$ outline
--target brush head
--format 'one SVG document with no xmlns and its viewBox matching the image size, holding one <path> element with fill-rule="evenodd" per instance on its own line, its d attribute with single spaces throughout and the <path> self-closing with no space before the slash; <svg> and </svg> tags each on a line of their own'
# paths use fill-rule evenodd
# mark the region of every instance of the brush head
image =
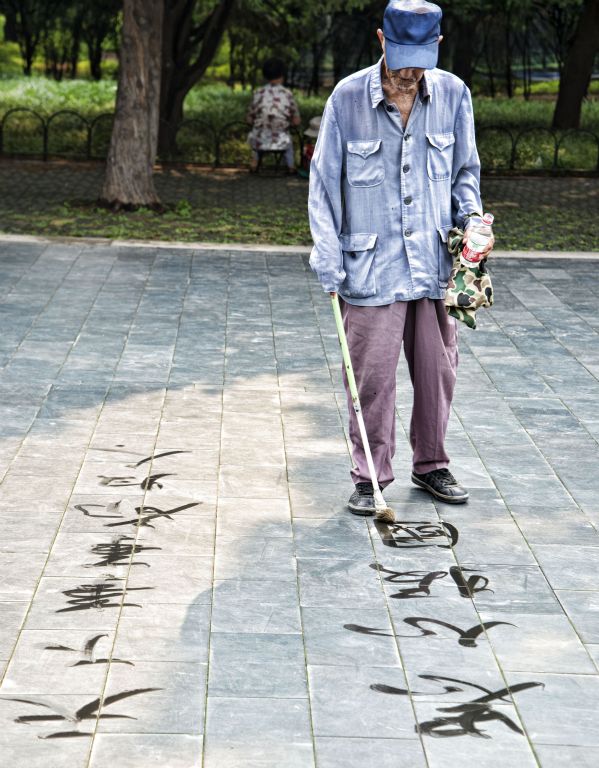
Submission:
<svg viewBox="0 0 599 768">
<path fill-rule="evenodd" d="M 381 491 L 376 483 L 373 483 L 374 489 L 375 515 L 375 520 L 385 523 L 391 523 L 395 522 L 395 516 L 393 510 L 387 506 Z"/>
<path fill-rule="evenodd" d="M 385 523 L 395 523 L 395 515 L 393 510 L 386 506 L 380 508 L 376 508 L 374 519 L 377 521 Z"/>
</svg>

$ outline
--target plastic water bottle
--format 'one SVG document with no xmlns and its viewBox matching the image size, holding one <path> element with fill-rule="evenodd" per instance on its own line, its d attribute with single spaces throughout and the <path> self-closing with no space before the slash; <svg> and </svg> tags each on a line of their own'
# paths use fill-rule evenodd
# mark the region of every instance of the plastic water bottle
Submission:
<svg viewBox="0 0 599 768">
<path fill-rule="evenodd" d="M 481 260 L 482 254 L 492 237 L 492 226 L 494 219 L 493 213 L 485 213 L 482 219 L 479 217 L 471 217 L 466 233 L 467 235 L 467 241 L 461 253 L 461 262 L 464 266 L 471 267 L 476 267 Z"/>
</svg>

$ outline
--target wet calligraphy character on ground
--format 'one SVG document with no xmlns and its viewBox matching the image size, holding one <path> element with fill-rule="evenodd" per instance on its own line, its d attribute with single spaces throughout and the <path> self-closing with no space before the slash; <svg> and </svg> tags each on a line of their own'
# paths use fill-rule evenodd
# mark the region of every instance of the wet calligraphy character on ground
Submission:
<svg viewBox="0 0 599 768">
<path fill-rule="evenodd" d="M 76 729 L 79 724 L 86 720 L 119 719 L 137 719 L 128 715 L 106 713 L 102 712 L 98 715 L 101 702 L 100 698 L 95 699 L 74 712 L 70 712 L 65 708 L 61 707 L 54 703 L 49 704 L 40 699 L 29 699 L 10 697 L 1 697 L 7 700 L 42 708 L 45 712 L 33 715 L 25 715 L 15 718 L 15 722 L 21 724 L 47 723 L 52 722 L 63 722 L 71 726 L 69 730 L 59 731 L 44 735 L 39 735 L 38 738 L 46 739 L 93 736 L 93 731 L 85 732 Z M 160 688 L 142 688 L 126 691 L 105 697 L 102 703 L 102 709 L 126 698 L 150 692 L 164 690 Z"/>
<path fill-rule="evenodd" d="M 183 450 L 173 450 L 167 451 L 146 457 L 136 463 L 128 464 L 125 466 L 135 469 L 144 464 L 167 456 L 186 453 L 191 453 L 191 451 Z"/>
<path fill-rule="evenodd" d="M 173 473 L 154 473 L 147 476 L 140 481 L 135 475 L 120 475 L 114 476 L 97 475 L 100 480 L 100 485 L 110 487 L 128 487 L 139 485 L 142 490 L 148 491 L 154 488 L 163 489 L 163 484 L 159 481 L 165 477 L 174 476 Z M 190 453 L 190 451 L 178 450 L 173 450 L 155 454 L 151 454 L 134 463 L 124 465 L 128 468 L 136 469 L 149 462 L 153 464 L 154 461 L 169 456 L 185 453 Z"/>
<path fill-rule="evenodd" d="M 435 635 L 439 634 L 431 629 L 425 629 L 420 624 L 430 624 L 445 628 L 455 632 L 458 636 L 458 643 L 463 646 L 472 648 L 476 647 L 476 640 L 480 635 L 494 627 L 501 625 L 516 626 L 507 622 L 499 621 L 482 622 L 468 629 L 464 630 L 453 624 L 437 619 L 425 617 L 409 617 L 402 620 L 407 624 L 421 630 L 421 635 L 397 635 L 397 637 L 422 637 Z"/>
<path fill-rule="evenodd" d="M 382 684 L 374 684 L 370 686 L 372 690 L 386 694 L 408 696 L 429 696 L 444 695 L 464 691 L 466 687 L 481 691 L 483 695 L 465 702 L 449 706 L 436 707 L 442 715 L 431 720 L 418 723 L 415 727 L 415 731 L 438 738 L 457 737 L 467 735 L 487 739 L 492 737 L 480 727 L 484 723 L 494 721 L 502 723 L 514 732 L 523 735 L 523 730 L 504 712 L 493 709 L 493 703 L 512 704 L 510 697 L 519 692 L 538 687 L 545 688 L 544 684 L 539 682 L 521 683 L 495 691 L 476 684 L 453 678 L 426 674 L 417 676 L 423 680 L 435 681 L 443 686 L 443 693 L 412 691 Z"/>
<path fill-rule="evenodd" d="M 457 544 L 459 536 L 457 528 L 449 523 L 441 521 L 398 521 L 392 524 L 375 521 L 375 526 L 384 545 L 393 548 L 406 549 L 430 547 L 449 549 Z"/>
<path fill-rule="evenodd" d="M 395 571 L 373 563 L 368 567 L 382 574 L 388 574 L 382 578 L 387 582 L 405 586 L 389 597 L 396 599 L 413 599 L 431 596 L 431 587 L 435 581 L 443 578 L 448 575 L 446 571 L 435 571 L 431 572 L 421 571 L 404 571 L 406 572 Z"/>
<path fill-rule="evenodd" d="M 96 664 L 119 663 L 134 666 L 133 662 L 112 657 L 100 657 L 96 656 L 96 652 L 97 646 L 103 638 L 107 638 L 110 636 L 104 633 L 93 636 L 86 641 L 81 649 L 76 649 L 66 646 L 58 644 L 45 646 L 44 650 L 48 650 L 65 652 L 77 654 L 83 657 L 83 658 L 70 665 L 71 667 L 86 666 Z"/>
<path fill-rule="evenodd" d="M 450 574 L 458 589 L 460 596 L 470 599 L 474 593 L 486 591 L 494 592 L 488 586 L 490 579 L 472 570 L 455 566 L 448 571 L 434 571 L 430 572 L 422 571 L 397 571 L 386 568 L 376 563 L 371 563 L 369 567 L 384 575 L 383 580 L 389 583 L 407 585 L 389 597 L 395 599 L 410 599 L 430 597 L 432 584 Z M 474 573 L 468 579 L 464 578 L 464 573 Z M 415 586 L 406 586 L 414 583 Z"/>
<path fill-rule="evenodd" d="M 191 502 L 169 509 L 162 509 L 155 506 L 138 506 L 134 508 L 136 517 L 123 520 L 124 514 L 119 508 L 123 500 L 105 505 L 99 504 L 81 504 L 75 505 L 75 509 L 82 512 L 86 516 L 104 519 L 119 519 L 119 522 L 109 523 L 105 523 L 103 527 L 117 527 L 130 525 L 135 527 L 144 526 L 154 528 L 151 522 L 157 519 L 167 519 L 172 521 L 175 514 L 202 504 L 204 502 Z M 97 509 L 104 509 L 107 514 L 103 514 L 93 511 Z"/>
<path fill-rule="evenodd" d="M 155 485 L 158 489 L 163 489 L 163 484 L 159 482 L 163 477 L 174 476 L 173 473 L 156 473 L 148 476 L 140 481 L 134 476 L 111 476 L 97 475 L 100 480 L 100 485 L 111 487 L 129 487 L 137 485 L 143 490 L 152 490 Z"/>
<path fill-rule="evenodd" d="M 161 547 L 154 547 L 133 543 L 123 543 L 128 541 L 135 542 L 134 537 L 128 536 L 116 536 L 109 542 L 96 544 L 91 549 L 92 553 L 102 558 L 97 562 L 85 565 L 86 568 L 97 567 L 104 567 L 112 565 L 128 565 L 132 554 L 137 554 L 144 551 L 153 550 L 161 550 Z M 133 561 L 130 565 L 142 565 L 150 567 L 147 562 Z"/>
<path fill-rule="evenodd" d="M 126 587 L 116 584 L 112 579 L 101 582 L 81 585 L 72 589 L 63 591 L 64 595 L 70 598 L 67 602 L 68 607 L 56 610 L 56 613 L 61 613 L 93 609 L 100 610 L 107 608 L 118 608 L 122 606 L 135 607 L 142 607 L 136 603 L 121 602 L 120 599 L 124 598 L 130 591 L 141 591 L 153 589 L 153 587 Z"/>
<path fill-rule="evenodd" d="M 151 524 L 154 520 L 163 519 L 173 520 L 172 515 L 196 506 L 202 502 L 191 502 L 177 507 L 165 510 L 154 506 L 143 506 L 135 507 L 137 517 L 120 522 L 106 524 L 105 527 L 116 527 L 130 525 L 153 528 L 155 527 Z"/>
<path fill-rule="evenodd" d="M 516 626 L 507 622 L 495 621 L 485 622 L 464 630 L 457 626 L 447 622 L 433 618 L 419 617 L 409 617 L 403 620 L 405 623 L 422 631 L 420 635 L 395 635 L 397 637 L 407 638 L 433 636 L 439 634 L 431 629 L 426 629 L 420 625 L 424 623 L 436 625 L 450 630 L 454 632 L 458 635 L 458 642 L 461 646 L 472 648 L 477 647 L 476 640 L 480 635 L 494 627 L 500 625 Z M 356 624 L 344 624 L 344 628 L 357 633 L 368 635 L 393 636 L 393 635 L 383 635 L 380 629 L 368 627 Z"/>
<path fill-rule="evenodd" d="M 489 586 L 490 580 L 485 576 L 481 574 L 477 574 L 474 570 L 462 567 L 454 566 L 450 568 L 449 574 L 458 588 L 460 596 L 466 598 L 470 598 L 475 594 L 481 592 L 488 592 L 495 593 Z M 465 573 L 471 573 L 475 575 L 465 578 Z"/>
<path fill-rule="evenodd" d="M 121 500 L 103 505 L 104 504 L 78 504 L 74 507 L 77 511 L 81 511 L 86 516 L 97 518 L 115 519 L 123 517 L 123 513 L 120 510 Z M 94 509 L 104 509 L 107 514 L 101 514 L 91 511 Z"/>
<path fill-rule="evenodd" d="M 391 637 L 395 636 L 391 633 L 386 633 L 380 628 L 371 628 L 356 624 L 344 624 L 344 628 L 357 633 L 372 636 Z"/>
</svg>

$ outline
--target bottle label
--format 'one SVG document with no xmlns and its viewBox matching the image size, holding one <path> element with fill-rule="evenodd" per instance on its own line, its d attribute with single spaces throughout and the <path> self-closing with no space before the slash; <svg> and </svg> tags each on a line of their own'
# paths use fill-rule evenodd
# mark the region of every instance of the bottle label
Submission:
<svg viewBox="0 0 599 768">
<path fill-rule="evenodd" d="M 482 257 L 482 253 L 487 245 L 490 241 L 490 237 L 485 236 L 477 233 L 470 234 L 461 254 L 461 261 L 464 265 L 469 266 L 475 265 L 479 263 Z"/>
</svg>

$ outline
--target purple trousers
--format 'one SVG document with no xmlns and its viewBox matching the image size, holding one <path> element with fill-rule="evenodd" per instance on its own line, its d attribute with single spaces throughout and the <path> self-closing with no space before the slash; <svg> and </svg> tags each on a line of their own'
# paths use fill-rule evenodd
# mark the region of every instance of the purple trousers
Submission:
<svg viewBox="0 0 599 768">
<path fill-rule="evenodd" d="M 410 432 L 414 472 L 421 473 L 448 466 L 449 462 L 444 443 L 456 378 L 458 358 L 457 322 L 447 314 L 443 300 L 423 299 L 387 305 L 362 307 L 341 302 L 342 313 L 367 433 L 379 484 L 384 487 L 393 481 L 392 461 L 395 451 L 396 370 L 402 343 L 413 386 L 413 405 Z M 345 374 L 343 370 L 350 415 L 350 436 L 354 466 L 351 474 L 353 483 L 371 481 Z"/>
</svg>

